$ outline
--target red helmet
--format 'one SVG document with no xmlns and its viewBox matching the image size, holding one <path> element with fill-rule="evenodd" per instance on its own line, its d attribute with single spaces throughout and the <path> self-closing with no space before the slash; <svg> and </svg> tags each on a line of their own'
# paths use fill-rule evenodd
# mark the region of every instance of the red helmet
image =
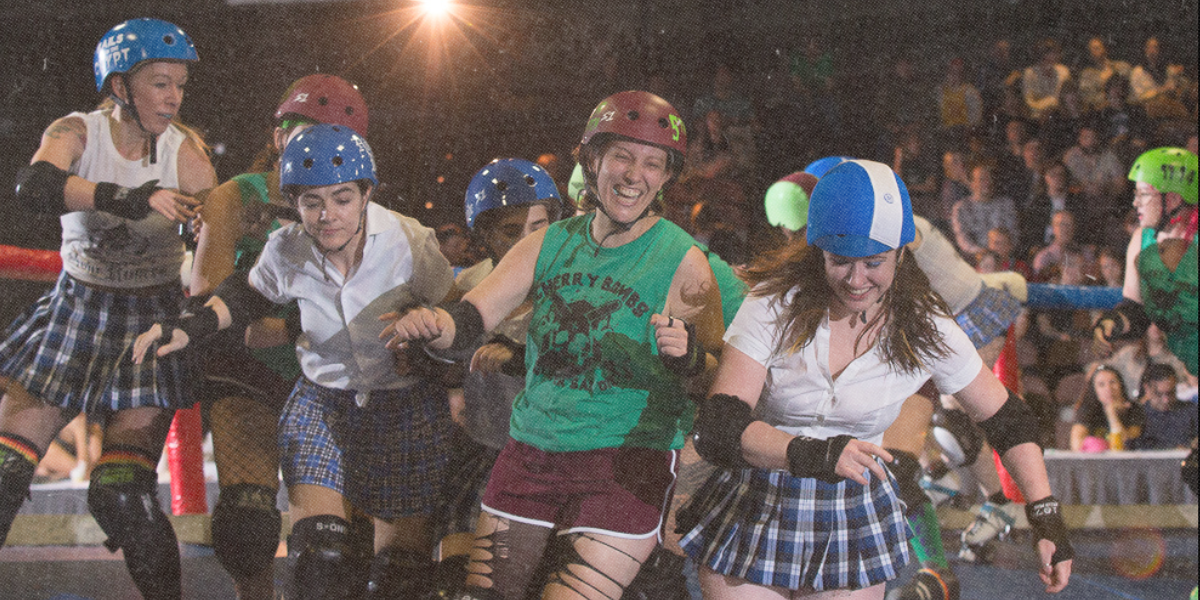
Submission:
<svg viewBox="0 0 1200 600">
<path fill-rule="evenodd" d="M 368 126 L 368 112 L 366 104 L 356 86 L 337 76 L 325 74 L 312 74 L 295 81 L 289 88 L 275 114 L 275 119 L 280 120 L 289 114 L 298 115 L 322 123 L 345 126 L 351 128 L 361 136 L 366 137 Z"/>
<path fill-rule="evenodd" d="M 687 141 L 686 129 L 682 118 L 672 105 L 657 95 L 642 91 L 627 91 L 612 95 L 599 103 L 592 113 L 579 144 L 585 145 L 597 134 L 610 133 L 657 146 L 679 153 L 682 157 L 686 155 Z"/>
</svg>

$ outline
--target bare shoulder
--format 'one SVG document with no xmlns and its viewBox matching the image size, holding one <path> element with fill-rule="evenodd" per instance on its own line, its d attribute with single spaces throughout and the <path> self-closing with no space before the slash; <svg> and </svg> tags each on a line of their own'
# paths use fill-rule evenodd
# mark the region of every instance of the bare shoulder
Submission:
<svg viewBox="0 0 1200 600">
<path fill-rule="evenodd" d="M 189 135 L 181 145 L 178 152 L 178 173 L 180 190 L 187 194 L 195 194 L 201 191 L 213 188 L 217 185 L 217 176 L 207 152 Z"/>
<path fill-rule="evenodd" d="M 72 115 L 58 119 L 49 125 L 43 133 L 40 147 L 34 156 L 32 162 L 43 160 L 50 162 L 60 168 L 67 169 L 82 155 L 87 142 L 87 127 L 82 117 Z"/>
</svg>

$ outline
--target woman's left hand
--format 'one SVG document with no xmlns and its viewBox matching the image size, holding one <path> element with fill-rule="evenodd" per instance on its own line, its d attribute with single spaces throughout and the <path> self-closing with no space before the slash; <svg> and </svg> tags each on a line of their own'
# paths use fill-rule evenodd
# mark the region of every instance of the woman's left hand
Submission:
<svg viewBox="0 0 1200 600">
<path fill-rule="evenodd" d="M 1040 539 L 1036 546 L 1040 561 L 1039 576 L 1045 585 L 1046 593 L 1056 593 L 1065 588 L 1069 581 L 1074 560 L 1067 560 L 1052 564 L 1051 560 L 1056 548 L 1054 543 L 1046 539 Z"/>
<path fill-rule="evenodd" d="M 163 325 L 156 323 L 146 331 L 137 336 L 132 347 L 132 359 L 135 364 L 141 364 L 147 351 L 151 345 L 159 341 L 164 336 Z M 189 342 L 189 336 L 181 329 L 172 326 L 170 342 L 159 346 L 155 356 L 161 357 L 187 346 Z"/>
<path fill-rule="evenodd" d="M 653 314 L 649 323 L 655 327 L 655 336 L 660 354 L 677 358 L 686 355 L 688 348 L 688 334 L 685 323 L 682 319 L 675 318 L 660 314 Z"/>
</svg>

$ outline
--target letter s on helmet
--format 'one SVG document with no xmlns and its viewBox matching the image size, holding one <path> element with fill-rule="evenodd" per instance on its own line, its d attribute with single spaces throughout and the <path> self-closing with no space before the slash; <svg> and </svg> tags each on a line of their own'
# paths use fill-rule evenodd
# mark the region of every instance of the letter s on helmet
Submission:
<svg viewBox="0 0 1200 600">
<path fill-rule="evenodd" d="M 275 119 L 279 121 L 292 114 L 319 123 L 348 126 L 361 136 L 366 137 L 368 128 L 368 109 L 364 99 L 356 86 L 337 76 L 325 74 L 311 74 L 295 81 L 289 87 L 275 113 Z"/>
<path fill-rule="evenodd" d="M 899 248 L 913 241 L 915 237 L 915 227 L 909 194 L 902 180 L 885 164 L 864 160 L 850 160 L 837 165 L 823 176 L 816 185 L 810 199 L 806 234 L 808 243 L 834 254 L 853 258 L 870 256 Z"/>
<path fill-rule="evenodd" d="M 109 76 L 116 73 L 128 73 L 140 62 L 162 60 L 167 61 L 198 62 L 198 55 L 190 37 L 176 25 L 162 20 L 150 18 L 139 18 L 125 21 L 109 30 L 102 38 L 95 49 L 93 67 L 97 91 L 103 92 Z"/>
<path fill-rule="evenodd" d="M 1128 176 L 1130 181 L 1147 183 L 1162 193 L 1174 192 L 1180 195 L 1187 204 L 1197 205 L 1197 182 L 1198 160 L 1197 155 L 1183 148 L 1163 147 L 1144 152 L 1134 161 Z"/>
<path fill-rule="evenodd" d="M 377 186 L 373 154 L 365 139 L 350 128 L 340 125 L 318 124 L 303 131 L 288 144 L 281 158 L 280 188 L 286 193 L 288 186 L 312 186 L 317 187 L 366 179 Z"/>
<path fill-rule="evenodd" d="M 683 120 L 676 109 L 665 100 L 651 93 L 642 91 L 625 91 L 613 95 L 600 102 L 592 112 L 579 144 L 586 145 L 596 137 L 605 134 L 613 134 L 636 141 L 657 146 L 677 155 L 675 163 L 681 166 L 687 150 L 687 133 Z"/>
</svg>

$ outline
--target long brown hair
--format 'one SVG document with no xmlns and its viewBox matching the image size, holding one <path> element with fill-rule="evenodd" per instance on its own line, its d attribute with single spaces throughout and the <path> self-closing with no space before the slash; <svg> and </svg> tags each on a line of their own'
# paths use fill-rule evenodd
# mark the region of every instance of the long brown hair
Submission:
<svg viewBox="0 0 1200 600">
<path fill-rule="evenodd" d="M 855 342 L 856 349 L 865 334 L 882 321 L 884 327 L 878 341 L 883 359 L 903 372 L 913 372 L 929 361 L 947 356 L 950 351 L 934 321 L 935 317 L 951 318 L 950 310 L 942 298 L 932 290 L 929 280 L 907 248 L 902 248 L 898 257 L 895 278 L 882 299 L 884 307 L 859 335 Z M 823 252 L 818 248 L 809 246 L 801 239 L 761 256 L 745 270 L 745 278 L 751 287 L 750 296 L 775 298 L 783 307 L 777 324 L 782 330 L 780 349 L 796 352 L 811 342 L 833 299 L 833 292 L 827 283 Z"/>
</svg>

